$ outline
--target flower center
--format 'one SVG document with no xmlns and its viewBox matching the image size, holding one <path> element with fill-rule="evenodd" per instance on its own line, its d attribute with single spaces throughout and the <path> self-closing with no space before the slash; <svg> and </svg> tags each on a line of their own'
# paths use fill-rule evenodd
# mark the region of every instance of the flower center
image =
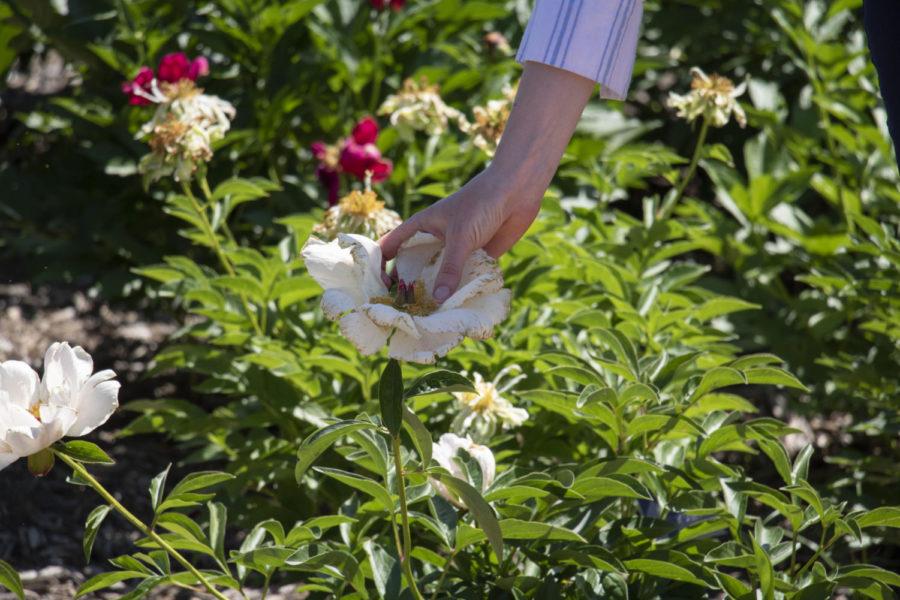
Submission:
<svg viewBox="0 0 900 600">
<path fill-rule="evenodd" d="M 472 410 L 480 414 L 492 412 L 495 408 L 497 397 L 498 396 L 496 388 L 492 383 L 487 382 L 483 383 L 476 383 L 475 385 L 477 392 L 473 393 L 465 393 L 461 401 Z"/>
<path fill-rule="evenodd" d="M 41 404 L 40 402 L 36 402 L 31 406 L 29 407 L 28 412 L 39 422 L 41 422 L 40 410 Z"/>
<path fill-rule="evenodd" d="M 694 77 L 691 84 L 692 89 L 707 93 L 727 95 L 731 94 L 734 90 L 734 84 L 729 78 L 715 74 L 711 74 L 706 81 L 699 77 Z"/>
<path fill-rule="evenodd" d="M 175 83 L 170 83 L 164 82 L 160 84 L 160 89 L 169 101 L 179 99 L 184 100 L 200 94 L 203 90 L 195 85 L 193 81 L 189 79 L 182 79 Z"/>
<path fill-rule="evenodd" d="M 412 283 L 406 283 L 401 280 L 396 287 L 393 295 L 379 296 L 371 298 L 369 302 L 388 305 L 414 316 L 426 316 L 435 312 L 438 307 L 437 302 L 427 294 L 423 280 Z"/>
<path fill-rule="evenodd" d="M 172 115 L 169 115 L 164 123 L 156 126 L 151 137 L 148 142 L 153 152 L 160 154 L 173 153 L 177 151 L 177 147 L 180 142 L 189 128 L 188 124 L 178 119 Z"/>
<path fill-rule="evenodd" d="M 370 190 L 362 192 L 355 190 L 338 202 L 342 213 L 365 218 L 384 209 L 384 202 L 378 200 L 376 194 Z"/>
</svg>

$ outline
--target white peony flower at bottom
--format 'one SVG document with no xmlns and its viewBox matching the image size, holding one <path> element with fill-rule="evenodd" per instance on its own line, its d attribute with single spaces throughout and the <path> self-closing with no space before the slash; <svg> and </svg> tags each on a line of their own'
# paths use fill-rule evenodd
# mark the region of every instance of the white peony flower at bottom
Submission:
<svg viewBox="0 0 900 600">
<path fill-rule="evenodd" d="M 71 347 L 64 342 L 53 344 L 45 354 L 43 379 L 26 363 L 14 360 L 0 363 L 0 469 L 5 468 L 15 460 L 37 454 L 65 436 L 80 437 L 105 423 L 118 406 L 119 382 L 114 381 L 115 373 L 109 369 L 93 374 L 93 362 L 89 354 L 80 347 Z"/>
<path fill-rule="evenodd" d="M 465 457 L 459 453 L 462 449 L 477 462 L 482 474 L 481 493 L 485 492 L 492 484 L 496 475 L 496 464 L 494 456 L 489 447 L 477 444 L 468 436 L 461 437 L 452 433 L 446 433 L 441 436 L 438 443 L 433 443 L 433 457 L 438 463 L 442 467 L 455 477 L 466 480 L 465 474 L 456 460 L 457 456 Z M 459 507 L 464 508 L 465 504 L 441 483 L 431 478 L 430 483 L 438 493 L 447 500 Z"/>
<path fill-rule="evenodd" d="M 494 327 L 508 315 L 511 293 L 503 287 L 503 277 L 494 260 L 481 250 L 474 252 L 465 265 L 459 289 L 441 305 L 432 300 L 433 286 L 442 260 L 443 242 L 430 234 L 420 232 L 405 242 L 398 252 L 395 262 L 399 283 L 392 294 L 381 279 L 382 256 L 380 248 L 375 241 L 359 235 L 339 234 L 336 240 L 326 243 L 312 236 L 304 247 L 302 254 L 310 274 L 325 290 L 321 304 L 327 318 L 339 322 L 342 333 L 365 355 L 373 354 L 388 343 L 390 357 L 430 365 L 466 338 L 485 339 L 492 336 Z"/>
</svg>

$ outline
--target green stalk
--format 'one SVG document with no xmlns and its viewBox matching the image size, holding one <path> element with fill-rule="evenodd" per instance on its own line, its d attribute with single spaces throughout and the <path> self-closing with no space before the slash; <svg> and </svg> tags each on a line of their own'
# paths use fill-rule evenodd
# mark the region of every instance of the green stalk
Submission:
<svg viewBox="0 0 900 600">
<path fill-rule="evenodd" d="M 204 231 L 208 238 L 225 271 L 232 277 L 236 276 L 236 272 L 233 266 L 226 256 L 207 216 L 206 212 L 192 192 L 188 183 L 182 181 L 182 187 L 185 194 L 190 200 L 194 209 L 201 221 Z M 250 306 L 245 294 L 239 293 L 245 311 L 254 330 L 257 335 L 262 336 L 263 334 L 255 314 Z"/>
<path fill-rule="evenodd" d="M 64 462 L 96 491 L 104 500 L 140 531 L 156 543 L 192 574 L 196 577 L 199 582 L 215 597 L 220 600 L 229 600 L 221 593 L 207 580 L 205 576 L 182 555 L 160 536 L 126 508 L 92 476 L 82 464 L 63 453 L 53 450 L 54 454 Z"/>
<path fill-rule="evenodd" d="M 664 203 L 664 204 L 657 212 L 657 218 L 662 219 L 667 218 L 681 199 L 688 184 L 693 179 L 702 153 L 702 149 L 705 143 L 709 128 L 709 121 L 704 117 L 703 121 L 696 145 L 688 170 L 686 174 L 679 183 L 676 194 Z"/>
<path fill-rule="evenodd" d="M 402 548 L 398 546 L 398 551 L 401 556 L 402 565 L 409 587 L 413 594 L 415 600 L 425 600 L 417 587 L 411 566 L 411 555 L 412 546 L 410 530 L 406 495 L 402 464 L 400 438 L 398 434 L 392 437 L 393 456 L 397 477 L 397 483 L 400 505 L 403 534 L 403 543 Z"/>
</svg>

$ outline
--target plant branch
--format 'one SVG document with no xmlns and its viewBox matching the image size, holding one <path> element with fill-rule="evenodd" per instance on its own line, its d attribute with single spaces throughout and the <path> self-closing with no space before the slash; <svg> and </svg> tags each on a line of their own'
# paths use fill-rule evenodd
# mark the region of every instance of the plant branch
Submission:
<svg viewBox="0 0 900 600">
<path fill-rule="evenodd" d="M 92 476 L 82 464 L 63 453 L 52 448 L 53 453 L 64 462 L 93 488 L 97 493 L 129 522 L 168 553 L 187 570 L 196 577 L 199 582 L 215 597 L 220 600 L 227 600 L 229 599 L 216 589 L 197 568 L 193 566 L 190 562 L 158 534 L 151 529 L 119 502 L 101 483 Z"/>
<path fill-rule="evenodd" d="M 410 588 L 416 600 L 424 600 L 417 587 L 411 565 L 411 552 L 412 546 L 404 478 L 402 466 L 400 436 L 395 434 L 392 438 L 393 457 L 395 466 L 403 532 L 403 544 L 401 549 L 398 545 L 398 551 L 401 556 L 402 566 Z"/>
<path fill-rule="evenodd" d="M 709 121 L 704 118 L 692 158 L 687 172 L 680 182 L 675 195 L 669 198 L 659 210 L 657 213 L 657 219 L 663 219 L 668 217 L 682 198 L 687 186 L 694 176 L 702 154 L 702 149 L 705 143 L 709 128 Z"/>
</svg>

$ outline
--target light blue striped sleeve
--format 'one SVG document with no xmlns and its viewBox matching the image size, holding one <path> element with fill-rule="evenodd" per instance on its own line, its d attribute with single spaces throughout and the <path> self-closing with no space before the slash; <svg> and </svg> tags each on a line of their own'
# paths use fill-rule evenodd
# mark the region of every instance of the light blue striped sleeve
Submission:
<svg viewBox="0 0 900 600">
<path fill-rule="evenodd" d="M 601 97 L 623 100 L 627 94 L 632 75 L 643 10 L 643 0 L 537 0 L 517 56 L 519 63 L 534 61 L 570 71 L 598 82 L 601 86 Z"/>
</svg>

